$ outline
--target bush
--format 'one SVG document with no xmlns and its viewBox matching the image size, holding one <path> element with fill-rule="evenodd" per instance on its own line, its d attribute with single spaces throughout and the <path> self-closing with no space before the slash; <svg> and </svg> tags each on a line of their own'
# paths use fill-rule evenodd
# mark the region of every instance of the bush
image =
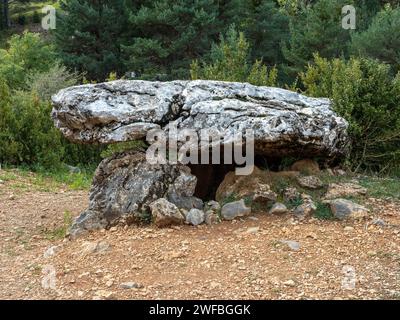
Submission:
<svg viewBox="0 0 400 320">
<path fill-rule="evenodd" d="M 18 91 L 13 93 L 12 98 L 8 89 L 3 80 L 0 85 L 1 89 L 1 97 L 2 103 L 0 110 L 0 149 L 0 162 L 16 165 L 23 164 L 37 165 L 40 164 L 45 167 L 59 167 L 63 153 L 60 134 L 51 121 L 49 116 L 51 109 L 50 103 L 41 101 L 38 97 L 29 92 Z"/>
<path fill-rule="evenodd" d="M 398 104 L 400 97 L 400 75 L 392 76 L 390 70 L 390 66 L 374 60 L 352 58 L 348 61 L 338 59 L 328 60 L 315 55 L 314 64 L 310 64 L 305 72 L 300 75 L 302 81 L 306 89 L 306 93 L 313 96 L 328 97 L 333 100 L 335 110 L 342 116 L 348 120 L 350 125 L 349 129 L 352 145 L 348 163 L 354 169 L 366 169 L 383 171 L 400 163 L 400 108 Z"/>
<path fill-rule="evenodd" d="M 261 63 L 258 59 L 253 65 L 249 65 L 250 47 L 242 32 L 238 33 L 232 26 L 227 33 L 226 38 L 221 36 L 219 45 L 213 45 L 210 55 L 210 64 L 204 63 L 200 65 L 198 61 L 194 61 L 191 65 L 191 75 L 192 79 L 202 79 L 228 81 L 244 82 L 248 82 L 255 85 L 272 86 L 276 85 L 277 72 L 276 68 L 272 68 L 269 72 L 266 66 Z"/>
<path fill-rule="evenodd" d="M 79 80 L 80 76 L 78 73 L 72 73 L 68 71 L 65 67 L 59 64 L 54 64 L 48 71 L 34 74 L 28 77 L 26 87 L 31 91 L 33 91 L 38 94 L 39 98 L 42 100 L 50 100 L 51 96 L 56 93 L 60 90 L 77 84 Z"/>
<path fill-rule="evenodd" d="M 48 71 L 56 62 L 56 55 L 53 47 L 42 40 L 38 34 L 26 32 L 21 35 L 14 35 L 8 42 L 8 50 L 0 50 L 0 75 L 13 90 L 25 88 L 26 80 L 31 74 Z"/>
</svg>

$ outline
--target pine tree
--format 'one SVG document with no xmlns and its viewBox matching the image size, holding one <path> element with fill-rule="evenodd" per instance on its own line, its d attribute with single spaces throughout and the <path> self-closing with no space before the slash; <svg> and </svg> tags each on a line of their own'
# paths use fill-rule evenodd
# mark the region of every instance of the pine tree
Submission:
<svg viewBox="0 0 400 320">
<path fill-rule="evenodd" d="M 290 23 L 290 39 L 288 43 L 283 46 L 283 52 L 288 64 L 286 71 L 293 78 L 310 62 L 313 60 L 313 54 L 318 52 L 321 57 L 330 58 L 348 56 L 348 48 L 351 31 L 343 29 L 341 23 L 342 14 L 341 11 L 344 5 L 352 4 L 352 1 L 346 0 L 319 0 L 314 4 L 303 7 L 298 14 L 292 17 Z"/>
<path fill-rule="evenodd" d="M 128 63 L 130 70 L 140 73 L 142 78 L 163 80 L 189 78 L 189 66 L 192 60 L 200 57 L 208 51 L 213 40 L 217 38 L 219 31 L 217 27 L 218 8 L 215 0 L 159 0 L 157 1 L 149 1 L 136 12 L 132 13 L 130 18 L 131 26 L 136 32 L 131 45 L 125 47 L 125 53 L 129 56 Z"/>
<path fill-rule="evenodd" d="M 394 9 L 388 6 L 378 13 L 374 18 L 371 24 L 367 30 L 355 34 L 352 38 L 351 51 L 355 54 L 366 57 L 377 59 L 392 66 L 395 71 L 400 71 L 400 54 L 399 50 L 400 46 L 400 7 L 394 8 Z"/>
<path fill-rule="evenodd" d="M 252 54 L 252 59 L 262 59 L 264 63 L 271 66 L 281 64 L 284 59 L 281 48 L 281 42 L 287 42 L 289 38 L 289 20 L 287 16 L 280 11 L 274 0 L 261 0 L 258 4 L 254 6 L 250 15 L 250 18 L 245 29 L 244 30 L 247 38 L 253 47 Z"/>
<path fill-rule="evenodd" d="M 213 45 L 207 62 L 200 63 L 196 60 L 191 65 L 191 76 L 192 80 L 201 79 L 216 80 L 242 82 L 248 82 L 255 85 L 272 86 L 276 85 L 277 71 L 275 67 L 269 70 L 266 66 L 262 64 L 261 60 L 256 60 L 254 64 L 251 64 L 250 53 L 250 44 L 246 39 L 243 32 L 237 32 L 233 24 L 224 36 L 220 35 L 220 42 Z"/>
<path fill-rule="evenodd" d="M 56 43 L 62 59 L 66 66 L 77 71 L 86 73 L 86 77 L 92 80 L 103 81 L 112 72 L 116 72 L 121 75 L 126 71 L 122 58 L 121 45 L 128 42 L 130 36 L 131 30 L 128 23 L 130 10 L 132 10 L 131 1 L 129 3 L 125 0 L 63 0 L 61 3 L 61 9 L 57 19 L 57 27 L 55 31 L 55 35 Z"/>
</svg>

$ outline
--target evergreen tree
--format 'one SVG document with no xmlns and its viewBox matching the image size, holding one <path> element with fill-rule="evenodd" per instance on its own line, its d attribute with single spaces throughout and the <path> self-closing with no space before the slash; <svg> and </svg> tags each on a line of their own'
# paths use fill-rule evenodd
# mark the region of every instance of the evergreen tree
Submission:
<svg viewBox="0 0 400 320">
<path fill-rule="evenodd" d="M 279 8 L 274 0 L 260 0 L 258 4 L 254 6 L 247 25 L 244 30 L 247 38 L 252 46 L 252 59 L 261 59 L 268 65 L 276 65 L 282 63 L 284 59 L 281 48 L 281 42 L 287 42 L 289 38 L 289 19 Z"/>
<path fill-rule="evenodd" d="M 136 12 L 132 13 L 130 19 L 132 26 L 136 33 L 131 45 L 125 47 L 125 53 L 129 55 L 128 64 L 131 70 L 141 74 L 142 78 L 163 80 L 189 78 L 189 66 L 192 60 L 200 57 L 209 50 L 212 40 L 216 39 L 219 32 L 217 25 L 218 7 L 215 0 L 159 0 L 157 1 L 149 1 Z"/>
<path fill-rule="evenodd" d="M 352 4 L 354 2 L 347 0 L 320 0 L 312 5 L 303 6 L 299 13 L 291 18 L 290 25 L 290 39 L 288 43 L 284 45 L 283 50 L 288 66 L 286 69 L 289 75 L 293 78 L 310 62 L 313 60 L 313 54 L 318 52 L 321 57 L 330 58 L 339 57 L 348 55 L 348 47 L 351 31 L 343 29 L 341 23 L 342 15 L 341 10 L 344 5 Z"/>
<path fill-rule="evenodd" d="M 400 54 L 399 50 L 400 46 L 400 7 L 394 8 L 394 9 L 388 6 L 378 13 L 373 20 L 369 28 L 363 32 L 358 33 L 353 36 L 351 47 L 352 53 L 362 56 L 377 59 L 392 66 L 395 71 L 400 71 Z"/>
<path fill-rule="evenodd" d="M 255 85 L 272 86 L 276 85 L 277 71 L 275 67 L 268 71 L 266 66 L 262 64 L 261 60 L 256 60 L 254 64 L 250 64 L 250 45 L 242 32 L 238 33 L 232 24 L 225 37 L 221 35 L 219 45 L 213 44 L 210 55 L 210 61 L 207 63 L 201 63 L 194 61 L 191 66 L 191 76 L 193 80 L 201 79 L 244 82 L 248 82 Z"/>
<path fill-rule="evenodd" d="M 121 50 L 121 45 L 128 41 L 131 31 L 128 23 L 129 13 L 132 8 L 133 1 L 128 2 L 125 0 L 61 0 L 61 9 L 57 18 L 57 27 L 55 31 L 55 35 L 56 43 L 62 59 L 66 66 L 80 72 L 86 72 L 89 79 L 101 81 L 105 79 L 109 73 L 114 71 L 121 75 L 126 71 L 123 62 Z"/>
</svg>

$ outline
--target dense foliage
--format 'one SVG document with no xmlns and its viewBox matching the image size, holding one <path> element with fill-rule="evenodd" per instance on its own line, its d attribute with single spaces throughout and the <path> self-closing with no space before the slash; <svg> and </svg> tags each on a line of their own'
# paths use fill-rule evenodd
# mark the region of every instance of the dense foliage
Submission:
<svg viewBox="0 0 400 320">
<path fill-rule="evenodd" d="M 393 76 L 388 65 L 364 58 L 359 59 L 353 58 L 347 61 L 339 59 L 328 60 L 316 55 L 314 65 L 309 65 L 306 72 L 300 75 L 306 89 L 306 93 L 313 96 L 324 96 L 332 98 L 336 111 L 348 120 L 350 125 L 349 133 L 352 139 L 351 155 L 348 160 L 350 165 L 356 169 L 384 170 L 399 163 L 400 157 L 400 74 Z"/>
<path fill-rule="evenodd" d="M 11 37 L 6 44 L 0 43 L 0 63 L 0 130 L 0 161 L 5 163 L 54 166 L 66 161 L 71 164 L 98 161 L 100 151 L 95 148 L 81 147 L 67 143 L 53 127 L 50 117 L 50 96 L 61 88 L 75 84 L 133 77 L 154 80 L 164 80 L 198 78 L 248 82 L 258 85 L 272 85 L 286 87 L 316 96 L 326 96 L 333 99 L 336 110 L 351 123 L 350 133 L 353 143 L 348 164 L 355 169 L 383 170 L 389 167 L 400 166 L 399 154 L 399 78 L 396 74 L 400 68 L 400 3 L 396 0 L 143 0 L 60 0 L 57 12 L 57 29 L 44 37 L 31 33 Z M 353 5 L 356 9 L 356 30 L 342 29 L 343 5 Z M 0 7 L 0 29 L 4 27 L 4 10 Z M 14 29 L 0 33 L 0 42 Z M 11 24 L 18 23 L 15 12 Z M 41 19 L 36 13 L 35 23 Z"/>
</svg>

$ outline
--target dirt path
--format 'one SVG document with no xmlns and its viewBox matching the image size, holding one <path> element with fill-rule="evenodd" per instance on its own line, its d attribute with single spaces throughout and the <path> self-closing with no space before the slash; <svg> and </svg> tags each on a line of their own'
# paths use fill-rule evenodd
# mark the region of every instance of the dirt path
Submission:
<svg viewBox="0 0 400 320">
<path fill-rule="evenodd" d="M 74 241 L 58 238 L 63 229 L 64 220 L 70 214 L 75 217 L 87 204 L 87 192 L 59 190 L 48 192 L 16 190 L 14 182 L 3 182 L 0 186 L 0 299 L 7 299 L 247 299 L 400 299 L 400 205 L 371 199 L 370 204 L 374 205 L 374 218 L 384 219 L 386 226 L 372 225 L 371 221 L 355 222 L 324 221 L 313 219 L 299 223 L 289 215 L 276 217 L 261 213 L 241 221 L 227 222 L 212 226 L 191 227 L 187 226 L 167 229 L 128 227 L 94 233 L 85 238 Z M 297 241 L 292 248 L 281 240 Z"/>
</svg>

